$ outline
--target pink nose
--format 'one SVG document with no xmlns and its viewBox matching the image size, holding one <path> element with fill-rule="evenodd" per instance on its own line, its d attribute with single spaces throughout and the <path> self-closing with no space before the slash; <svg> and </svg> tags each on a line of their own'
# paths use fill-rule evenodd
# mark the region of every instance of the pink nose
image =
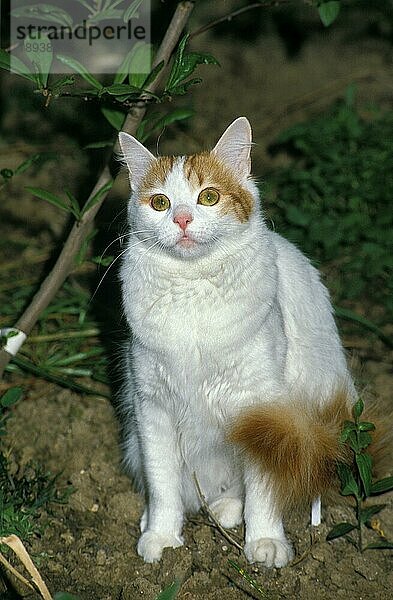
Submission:
<svg viewBox="0 0 393 600">
<path fill-rule="evenodd" d="M 180 212 L 173 218 L 173 222 L 178 224 L 183 231 L 185 231 L 187 227 L 193 220 L 193 218 L 191 214 L 187 212 Z"/>
</svg>

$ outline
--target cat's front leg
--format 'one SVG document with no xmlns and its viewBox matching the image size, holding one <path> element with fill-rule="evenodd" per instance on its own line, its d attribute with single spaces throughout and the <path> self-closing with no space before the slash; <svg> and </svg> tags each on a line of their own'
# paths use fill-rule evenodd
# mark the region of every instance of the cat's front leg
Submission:
<svg viewBox="0 0 393 600">
<path fill-rule="evenodd" d="M 183 507 L 181 497 L 181 477 L 180 462 L 176 446 L 176 438 L 171 421 L 165 411 L 152 402 L 144 399 L 140 405 L 137 417 L 144 475 L 146 486 L 147 505 L 142 522 L 142 533 L 137 546 L 138 554 L 148 563 L 160 560 L 164 547 L 177 547 L 183 544 L 182 532 L 183 518 Z"/>
<path fill-rule="evenodd" d="M 266 479 L 262 474 L 260 468 L 246 459 L 244 466 L 245 496 L 244 514 L 246 530 L 244 552 L 247 559 L 250 563 L 261 563 L 268 567 L 285 567 L 293 557 L 293 549 L 285 535 L 281 516 L 278 511 L 274 501 L 274 494 L 267 484 Z"/>
</svg>

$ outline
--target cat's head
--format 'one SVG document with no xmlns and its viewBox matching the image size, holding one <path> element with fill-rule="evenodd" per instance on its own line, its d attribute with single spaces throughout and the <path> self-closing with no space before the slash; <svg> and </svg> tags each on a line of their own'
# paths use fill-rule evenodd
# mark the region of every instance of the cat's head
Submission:
<svg viewBox="0 0 393 600">
<path fill-rule="evenodd" d="M 172 254 L 184 258 L 191 258 L 205 255 L 216 245 L 238 237 L 247 227 L 250 220 L 257 209 L 258 198 L 255 186 L 250 177 L 251 126 L 245 117 L 239 117 L 227 128 L 212 151 L 189 156 L 169 157 L 155 157 L 138 140 L 126 133 L 120 131 L 119 140 L 124 159 L 129 171 L 132 193 L 129 208 L 129 218 L 136 235 Z"/>
</svg>

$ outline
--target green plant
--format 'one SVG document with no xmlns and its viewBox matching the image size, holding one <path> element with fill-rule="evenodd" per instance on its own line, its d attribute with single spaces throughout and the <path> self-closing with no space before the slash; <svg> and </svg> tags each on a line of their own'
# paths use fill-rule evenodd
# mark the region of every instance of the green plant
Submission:
<svg viewBox="0 0 393 600">
<path fill-rule="evenodd" d="M 6 424 L 9 417 L 9 410 L 22 398 L 22 388 L 14 387 L 7 390 L 0 399 L 0 537 L 7 536 L 13 534 L 24 540 L 41 531 L 42 527 L 39 520 L 41 510 L 53 503 L 65 503 L 73 489 L 69 488 L 64 491 L 59 491 L 57 484 L 59 476 L 53 476 L 43 470 L 39 465 L 29 464 L 22 470 L 10 460 L 10 454 L 6 449 L 3 442 L 6 431 Z"/>
<path fill-rule="evenodd" d="M 168 586 L 157 596 L 155 600 L 174 600 L 176 597 L 180 589 L 181 585 L 180 581 L 176 580 L 173 583 Z"/>
<path fill-rule="evenodd" d="M 372 475 L 372 456 L 366 451 L 372 442 L 372 431 L 376 430 L 373 423 L 360 420 L 365 406 L 360 398 L 353 407 L 353 421 L 345 421 L 340 440 L 349 448 L 353 458 L 352 464 L 338 463 L 337 469 L 341 484 L 341 494 L 345 496 L 353 496 L 355 500 L 355 510 L 356 522 L 342 522 L 335 525 L 327 535 L 328 541 L 339 537 L 344 536 L 357 546 L 358 550 L 377 549 L 393 549 L 393 543 L 383 537 L 377 541 L 364 546 L 363 539 L 363 530 L 365 526 L 372 528 L 372 518 L 384 508 L 386 504 L 376 504 L 368 506 L 365 503 L 367 499 L 393 489 L 393 477 L 389 477 L 373 482 Z M 357 540 L 352 539 L 348 534 L 357 530 Z"/>
<path fill-rule="evenodd" d="M 393 260 L 391 249 L 393 242 L 393 214 L 390 207 L 393 193 L 393 171 L 387 167 L 393 162 L 393 111 L 382 112 L 375 108 L 366 112 L 358 110 L 354 104 L 354 88 L 349 88 L 345 100 L 338 102 L 325 114 L 290 128 L 279 136 L 275 149 L 288 151 L 292 161 L 288 167 L 279 168 L 268 176 L 272 189 L 266 194 L 272 203 L 270 213 L 278 229 L 301 247 L 303 251 L 335 274 L 328 283 L 337 303 L 361 300 L 369 289 L 373 289 L 373 302 L 383 308 L 382 324 L 393 316 Z"/>
</svg>

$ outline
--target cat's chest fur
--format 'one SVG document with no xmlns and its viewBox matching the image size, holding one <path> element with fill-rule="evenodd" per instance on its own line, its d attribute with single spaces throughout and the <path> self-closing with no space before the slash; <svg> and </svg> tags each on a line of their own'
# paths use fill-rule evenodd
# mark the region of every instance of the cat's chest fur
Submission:
<svg viewBox="0 0 393 600">
<path fill-rule="evenodd" d="M 258 254 L 260 258 L 260 240 L 255 246 L 250 239 L 248 244 L 242 242 L 237 253 L 229 257 L 222 256 L 212 257 L 208 264 L 188 263 L 184 261 L 180 264 L 170 263 L 167 258 L 144 259 L 143 277 L 132 277 L 133 268 L 141 258 L 131 253 L 122 268 L 124 308 L 134 336 L 140 348 L 136 355 L 137 369 L 146 386 L 156 390 L 158 381 L 165 383 L 167 397 L 181 398 L 186 393 L 188 398 L 203 398 L 206 405 L 214 405 L 222 399 L 237 396 L 252 396 L 266 377 L 264 366 L 259 363 L 261 359 L 267 368 L 270 363 L 277 365 L 277 354 L 283 354 L 282 346 L 277 352 L 277 342 L 280 338 L 278 306 L 275 300 L 276 288 L 275 274 L 270 262 L 269 276 L 263 276 L 264 263 L 271 261 L 273 249 L 265 243 L 264 258 L 255 259 Z"/>
<path fill-rule="evenodd" d="M 225 258 L 225 254 L 214 257 L 207 263 L 171 262 L 165 257 L 154 257 L 153 261 L 147 258 L 139 268 L 143 269 L 143 277 L 132 277 L 133 266 L 141 260 L 136 254 L 130 253 L 129 260 L 123 263 L 122 272 L 124 308 L 133 333 L 148 349 L 190 356 L 199 352 L 212 352 L 225 351 L 225 357 L 233 348 L 237 350 L 261 331 L 263 323 L 272 307 L 275 293 L 274 273 L 270 267 L 269 277 L 263 278 L 263 264 L 257 264 L 254 258 L 257 250 L 242 243 L 237 254 Z"/>
</svg>

